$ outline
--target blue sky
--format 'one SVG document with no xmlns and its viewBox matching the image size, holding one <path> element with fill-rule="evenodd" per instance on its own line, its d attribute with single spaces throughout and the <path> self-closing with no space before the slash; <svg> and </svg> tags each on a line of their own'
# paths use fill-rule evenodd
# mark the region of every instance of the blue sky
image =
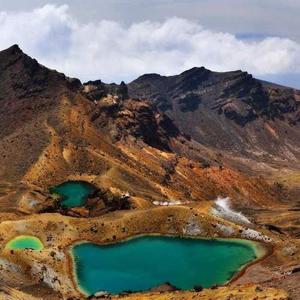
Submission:
<svg viewBox="0 0 300 300">
<path fill-rule="evenodd" d="M 17 42 L 24 51 L 38 59 L 41 63 L 84 81 L 90 79 L 101 79 L 110 82 L 124 80 L 129 81 L 146 72 L 155 72 L 167 75 L 175 74 L 194 66 L 204 66 L 216 71 L 226 71 L 240 69 L 250 72 L 256 77 L 295 87 L 300 88 L 300 1 L 292 0 L 103 0 L 55 0 L 51 1 L 37 0 L 20 1 L 16 0 L 0 0 L 0 48 L 3 49 Z"/>
</svg>

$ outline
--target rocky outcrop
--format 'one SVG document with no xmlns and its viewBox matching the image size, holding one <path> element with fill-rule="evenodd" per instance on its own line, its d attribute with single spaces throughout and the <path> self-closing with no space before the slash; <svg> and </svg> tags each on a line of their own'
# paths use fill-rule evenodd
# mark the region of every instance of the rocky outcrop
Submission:
<svg viewBox="0 0 300 300">
<path fill-rule="evenodd" d="M 179 131 L 170 119 L 170 118 L 156 110 L 155 106 L 146 101 L 130 99 L 126 99 L 126 90 L 124 96 L 113 95 L 115 96 L 109 95 L 101 100 L 98 104 L 91 117 L 91 119 L 96 126 L 109 132 L 110 136 L 116 141 L 132 137 L 143 140 L 147 144 L 153 147 L 166 150 L 170 150 L 170 138 L 173 138 L 179 135 Z"/>
<path fill-rule="evenodd" d="M 124 81 L 121 82 L 120 85 L 114 84 L 115 83 L 109 84 L 104 83 L 100 80 L 97 80 L 93 81 L 89 81 L 83 84 L 83 88 L 82 90 L 84 95 L 88 97 L 89 99 L 94 101 L 98 101 L 105 97 L 109 95 L 116 96 L 121 100 L 125 100 L 129 98 L 128 92 L 128 88 Z"/>
</svg>

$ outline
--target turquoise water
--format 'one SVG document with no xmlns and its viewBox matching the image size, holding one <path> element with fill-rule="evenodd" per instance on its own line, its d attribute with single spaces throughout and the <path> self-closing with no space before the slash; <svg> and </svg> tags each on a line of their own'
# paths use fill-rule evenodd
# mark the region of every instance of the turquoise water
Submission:
<svg viewBox="0 0 300 300">
<path fill-rule="evenodd" d="M 68 208 L 76 207 L 85 205 L 88 195 L 96 189 L 90 184 L 85 182 L 79 181 L 68 181 L 50 189 L 50 192 L 53 193 L 60 195 L 62 198 L 61 203 L 60 201 L 61 206 Z"/>
<path fill-rule="evenodd" d="M 191 289 L 196 285 L 207 287 L 224 284 L 238 271 L 246 264 L 257 258 L 256 251 L 256 244 L 249 241 L 235 240 L 210 240 L 166 237 L 160 236 L 143 236 L 120 243 L 108 245 L 98 245 L 91 243 L 83 243 L 75 245 L 72 249 L 73 262 L 75 266 L 75 278 L 80 289 L 88 295 L 93 294 L 98 291 L 105 291 L 115 294 L 125 291 L 143 291 L 167 282 L 181 289 Z"/>
<path fill-rule="evenodd" d="M 11 249 L 15 250 L 20 249 L 26 249 L 41 250 L 43 249 L 43 245 L 41 241 L 37 238 L 38 237 L 21 235 L 22 236 L 18 236 L 11 240 L 7 243 L 5 248 L 7 249 Z"/>
</svg>

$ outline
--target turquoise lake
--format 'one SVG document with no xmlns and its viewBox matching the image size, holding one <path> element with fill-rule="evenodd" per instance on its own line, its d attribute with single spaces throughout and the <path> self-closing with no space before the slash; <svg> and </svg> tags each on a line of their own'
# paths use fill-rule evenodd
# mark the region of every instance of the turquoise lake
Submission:
<svg viewBox="0 0 300 300">
<path fill-rule="evenodd" d="M 74 275 L 79 288 L 88 295 L 93 294 L 98 291 L 106 291 L 112 294 L 116 294 L 125 291 L 143 291 L 168 282 L 180 289 L 187 290 L 199 285 L 203 287 L 210 287 L 214 285 L 222 285 L 231 279 L 243 266 L 257 258 L 257 252 L 256 244 L 249 241 L 237 240 L 212 240 L 168 237 L 164 236 L 143 236 L 119 243 L 107 245 L 99 245 L 91 243 L 76 244 L 71 250 L 73 259 Z"/>
<path fill-rule="evenodd" d="M 91 184 L 81 181 L 69 181 L 64 183 L 63 183 L 50 189 L 50 192 L 53 193 L 57 194 L 62 197 L 61 203 L 60 201 L 61 206 L 68 208 L 77 207 L 85 205 L 88 195 L 94 191 L 95 189 Z"/>
</svg>

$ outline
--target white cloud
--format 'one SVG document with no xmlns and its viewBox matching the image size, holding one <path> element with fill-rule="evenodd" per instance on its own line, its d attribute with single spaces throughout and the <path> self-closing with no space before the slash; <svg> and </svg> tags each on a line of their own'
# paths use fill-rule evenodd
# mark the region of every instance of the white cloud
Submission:
<svg viewBox="0 0 300 300">
<path fill-rule="evenodd" d="M 71 16 L 67 6 L 59 6 L 48 5 L 30 12 L 8 13 L 4 12 L 0 13 L 0 48 L 3 49 L 17 42 L 25 52 L 39 60 L 42 64 L 83 80 L 100 78 L 105 81 L 131 80 L 144 73 L 154 72 L 168 75 L 178 73 L 195 66 L 204 66 L 215 71 L 224 71 L 238 69 L 246 70 L 258 76 L 262 77 L 267 74 L 280 74 L 287 73 L 291 74 L 300 72 L 300 45 L 289 39 L 271 37 L 258 41 L 240 40 L 231 34 L 209 30 L 194 21 L 176 18 L 171 18 L 163 22 L 153 22 L 148 21 L 125 26 L 113 21 L 92 22 L 83 24 Z"/>
</svg>

